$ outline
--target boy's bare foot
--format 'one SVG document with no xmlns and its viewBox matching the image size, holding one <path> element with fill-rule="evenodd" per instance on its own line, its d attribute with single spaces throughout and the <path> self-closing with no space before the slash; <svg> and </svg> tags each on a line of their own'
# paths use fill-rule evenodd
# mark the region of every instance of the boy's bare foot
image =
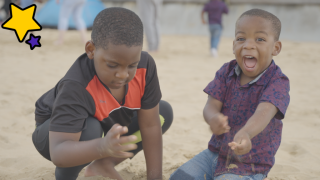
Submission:
<svg viewBox="0 0 320 180">
<path fill-rule="evenodd" d="M 108 175 L 107 171 L 111 172 L 110 171 L 111 168 L 112 170 L 112 167 L 104 164 L 100 161 L 102 160 L 97 160 L 92 162 L 87 166 L 86 170 L 85 168 L 84 176 L 87 177 L 93 176 L 97 176 L 99 175 L 104 177 L 108 177 Z"/>
<path fill-rule="evenodd" d="M 84 175 L 86 177 L 95 176 L 99 176 L 108 177 L 114 179 L 122 180 L 122 178 L 117 171 L 116 171 L 114 167 L 125 159 L 113 158 L 109 157 L 109 158 L 100 159 L 92 162 L 92 163 L 89 164 L 85 170 Z"/>
<path fill-rule="evenodd" d="M 266 180 L 270 180 L 267 178 L 263 179 Z"/>
</svg>

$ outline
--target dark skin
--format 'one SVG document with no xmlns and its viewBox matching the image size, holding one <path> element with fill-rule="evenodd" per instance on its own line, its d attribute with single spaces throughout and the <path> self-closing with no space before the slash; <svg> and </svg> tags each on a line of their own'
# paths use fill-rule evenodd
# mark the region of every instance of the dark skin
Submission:
<svg viewBox="0 0 320 180">
<path fill-rule="evenodd" d="M 122 145 L 136 140 L 136 136 L 120 136 L 128 132 L 127 127 L 115 124 L 104 137 L 88 141 L 79 141 L 82 132 L 74 133 L 66 133 L 49 131 L 50 153 L 52 161 L 57 167 L 71 167 L 87 163 L 92 162 L 88 167 L 85 173 L 86 176 L 91 176 L 100 175 L 109 177 L 113 179 L 117 179 L 122 180 L 122 177 L 115 171 L 114 166 L 126 159 L 133 156 L 134 153 L 126 152 L 137 148 L 136 144 L 132 144 Z M 119 102 L 124 98 L 125 92 L 125 85 L 134 78 L 141 55 L 142 46 L 136 46 L 128 47 L 124 45 L 117 45 L 109 44 L 107 49 L 96 48 L 92 41 L 88 41 L 85 46 L 88 57 L 94 61 L 96 73 L 99 78 L 110 90 L 115 99 Z M 138 110 L 139 125 L 141 133 L 147 168 L 147 179 L 162 179 L 162 134 L 159 113 L 159 104 L 153 108 L 147 110 L 143 109 Z"/>
<path fill-rule="evenodd" d="M 259 104 L 254 114 L 250 117 L 245 126 L 241 129 L 239 131 L 235 136 L 233 141 L 228 144 L 234 152 L 235 154 L 240 155 L 247 154 L 252 149 L 251 139 L 264 130 L 271 120 L 279 110 L 271 103 L 264 102 Z M 220 135 L 226 133 L 230 131 L 230 127 L 228 124 L 228 117 L 222 114 L 221 110 L 223 103 L 209 95 L 208 99 L 203 111 L 203 115 L 206 122 L 208 123 L 213 134 Z M 263 179 L 268 180 L 268 178 Z"/>
<path fill-rule="evenodd" d="M 273 104 L 265 102 L 261 102 L 258 106 L 254 114 L 250 117 L 245 126 L 241 128 L 234 138 L 234 141 L 229 143 L 229 145 L 234 152 L 238 155 L 242 155 L 248 153 L 252 147 L 251 143 L 251 139 L 264 130 L 267 125 L 269 124 L 270 120 L 274 117 L 278 110 Z M 224 115 L 220 112 L 223 104 L 222 102 L 208 95 L 208 99 L 203 111 L 204 119 L 208 123 L 213 134 L 220 135 L 226 133 L 230 131 L 230 127 L 228 124 L 228 117 Z"/>
<path fill-rule="evenodd" d="M 261 74 L 264 70 L 268 68 L 272 61 L 272 58 L 280 53 L 282 45 L 280 41 L 276 40 L 274 32 L 272 28 L 272 23 L 269 21 L 260 17 L 250 16 L 245 16 L 237 21 L 235 39 L 233 43 L 233 50 L 236 60 L 242 71 L 240 75 L 240 84 L 243 85 L 247 84 Z M 240 155 L 249 153 L 252 148 L 251 139 L 264 130 L 271 120 L 279 110 L 271 103 L 267 102 L 261 102 L 257 107 L 254 114 L 249 118 L 247 122 L 236 134 L 233 141 L 228 144 L 235 154 Z M 213 97 L 209 96 L 203 111 L 204 118 L 208 124 L 209 124 L 213 134 L 220 135 L 230 131 L 230 127 L 228 124 L 228 117 L 222 114 L 221 110 L 223 103 Z M 251 65 L 248 68 L 246 61 L 249 56 L 254 58 L 256 61 L 255 66 Z"/>
<path fill-rule="evenodd" d="M 205 11 L 202 11 L 201 14 L 201 19 L 203 24 L 207 24 L 207 22 L 206 22 L 204 17 Z"/>
</svg>

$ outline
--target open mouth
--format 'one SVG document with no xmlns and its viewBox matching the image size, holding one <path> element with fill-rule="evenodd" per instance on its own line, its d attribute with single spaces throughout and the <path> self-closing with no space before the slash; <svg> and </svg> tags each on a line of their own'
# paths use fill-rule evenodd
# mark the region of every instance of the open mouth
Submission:
<svg viewBox="0 0 320 180">
<path fill-rule="evenodd" d="M 257 63 L 257 59 L 255 57 L 251 56 L 244 56 L 243 59 L 244 64 L 246 69 L 250 71 L 252 71 L 254 67 L 255 67 Z"/>
</svg>

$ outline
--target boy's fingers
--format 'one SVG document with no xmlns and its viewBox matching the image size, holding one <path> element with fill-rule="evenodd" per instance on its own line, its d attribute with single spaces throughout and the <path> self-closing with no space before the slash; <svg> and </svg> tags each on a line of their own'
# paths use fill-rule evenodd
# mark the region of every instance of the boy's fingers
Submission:
<svg viewBox="0 0 320 180">
<path fill-rule="evenodd" d="M 226 133 L 230 131 L 230 126 L 227 125 L 223 127 L 223 133 Z"/>
<path fill-rule="evenodd" d="M 242 140 L 241 144 L 241 148 L 244 150 L 246 150 L 250 149 L 251 151 L 251 145 L 252 147 L 251 142 L 250 144 L 247 140 L 243 139 L 245 140 Z"/>
<path fill-rule="evenodd" d="M 223 127 L 229 126 L 228 125 L 228 117 L 223 115 L 220 116 L 220 121 Z"/>
<path fill-rule="evenodd" d="M 119 126 L 121 126 L 119 124 L 115 124 L 111 127 L 110 131 L 116 130 L 115 129 Z"/>
<path fill-rule="evenodd" d="M 228 124 L 223 127 L 228 130 L 230 129 L 230 126 Z"/>
<path fill-rule="evenodd" d="M 229 147 L 233 150 L 238 149 L 239 145 L 239 144 L 235 142 L 230 142 L 232 143 L 228 143 Z"/>
<path fill-rule="evenodd" d="M 119 152 L 115 154 L 114 153 L 114 157 L 121 158 L 129 158 L 133 156 L 134 154 L 130 152 Z"/>
<path fill-rule="evenodd" d="M 110 129 L 108 133 L 110 132 L 111 133 L 111 137 L 119 139 L 117 138 L 121 137 L 119 136 L 125 134 L 128 132 L 128 128 L 126 126 L 122 126 L 118 124 L 114 124 L 116 125 L 113 125 L 111 129 Z"/>
<path fill-rule="evenodd" d="M 238 146 L 236 150 L 236 154 L 241 155 L 248 153 L 251 149 L 250 144 L 248 144 L 247 140 L 243 139 L 242 139 L 240 144 Z"/>
<path fill-rule="evenodd" d="M 122 128 L 123 127 L 118 124 L 114 124 L 110 130 L 107 132 L 111 134 L 109 135 L 114 138 L 118 138 L 120 134 L 120 132 Z"/>
<path fill-rule="evenodd" d="M 122 126 L 122 128 L 120 134 L 122 135 L 127 133 L 128 132 L 128 128 L 126 126 Z"/>
<path fill-rule="evenodd" d="M 131 135 L 129 136 L 124 136 L 120 137 L 120 139 L 118 141 L 119 144 L 123 144 L 135 141 L 137 140 L 137 137 L 135 135 Z"/>
<path fill-rule="evenodd" d="M 135 144 L 130 144 L 126 145 L 120 146 L 118 150 L 120 151 L 118 152 L 125 152 L 130 151 L 136 149 L 137 149 L 137 145 Z"/>
<path fill-rule="evenodd" d="M 228 116 L 223 116 L 223 118 L 222 118 L 224 122 L 228 123 Z"/>
</svg>

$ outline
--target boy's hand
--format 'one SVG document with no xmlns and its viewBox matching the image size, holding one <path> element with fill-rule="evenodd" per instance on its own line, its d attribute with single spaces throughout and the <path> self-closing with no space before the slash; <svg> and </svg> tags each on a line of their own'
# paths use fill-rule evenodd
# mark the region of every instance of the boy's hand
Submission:
<svg viewBox="0 0 320 180">
<path fill-rule="evenodd" d="M 130 152 L 125 152 L 128 151 L 133 150 L 137 148 L 137 144 L 133 144 L 123 145 L 123 144 L 132 142 L 138 139 L 137 138 L 137 137 L 133 135 L 127 136 L 120 136 L 128 132 L 128 128 L 125 126 L 121 126 L 118 124 L 114 124 L 103 139 L 100 148 L 98 149 L 101 157 L 102 156 L 103 157 L 108 156 L 120 158 L 128 158 L 133 156 L 134 154 Z"/>
<path fill-rule="evenodd" d="M 228 124 L 228 117 L 223 115 L 224 114 L 219 113 L 213 117 L 209 122 L 210 128 L 213 134 L 218 135 L 219 135 L 229 132 L 230 128 L 230 126 Z"/>
<path fill-rule="evenodd" d="M 207 24 L 205 20 L 203 19 L 202 18 L 202 23 L 205 24 Z"/>
<path fill-rule="evenodd" d="M 239 155 L 243 155 L 249 153 L 252 148 L 251 140 L 249 134 L 245 132 L 240 130 L 235 136 L 233 142 L 229 143 L 228 144 L 235 153 L 235 154 Z"/>
</svg>

